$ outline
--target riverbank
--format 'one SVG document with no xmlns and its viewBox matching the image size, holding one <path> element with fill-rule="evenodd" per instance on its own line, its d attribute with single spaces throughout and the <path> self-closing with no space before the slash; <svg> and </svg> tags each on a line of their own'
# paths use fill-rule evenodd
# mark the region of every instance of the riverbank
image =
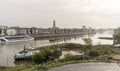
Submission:
<svg viewBox="0 0 120 71">
<path fill-rule="evenodd" d="M 115 51 L 115 50 L 114 46 L 110 45 L 98 45 L 90 46 L 90 48 L 86 48 L 89 46 L 79 44 L 71 43 L 62 43 L 64 44 L 59 44 L 47 46 L 45 46 L 37 48 L 39 50 L 43 49 L 41 48 L 47 48 L 45 49 L 51 48 L 55 48 L 53 47 L 57 48 L 61 48 L 63 52 L 64 51 L 71 51 L 71 50 L 76 52 L 83 53 L 83 51 L 86 51 L 84 56 L 82 55 L 78 55 L 66 54 L 64 58 L 62 59 L 57 59 L 57 62 L 56 59 L 51 61 L 49 61 L 46 63 L 47 62 L 40 64 L 34 64 L 34 62 L 32 62 L 32 64 L 20 66 L 21 67 L 9 67 L 9 69 L 8 67 L 9 71 L 32 71 L 36 70 L 41 71 L 45 71 L 51 68 L 53 68 L 59 66 L 70 64 L 79 63 L 95 62 L 112 62 L 111 59 L 112 59 L 111 57 L 117 54 Z M 0 67 L 0 71 L 6 71 L 7 67 L 6 69 L 6 67 Z"/>
<path fill-rule="evenodd" d="M 110 63 L 110 61 L 104 61 L 90 60 L 71 60 L 73 61 L 69 61 L 61 62 L 62 61 L 54 62 L 54 61 L 46 63 L 47 64 L 39 65 L 34 65 L 32 64 L 20 66 L 14 67 L 7 67 L 9 68 L 5 67 L 0 67 L 0 71 L 8 71 L 6 70 L 11 71 L 36 71 L 34 70 L 41 71 L 46 71 L 52 68 L 59 67 L 60 66 L 72 64 L 83 63 L 96 63 L 100 62 L 104 63 L 102 62 L 106 63 Z"/>
<path fill-rule="evenodd" d="M 23 70 L 24 71 L 35 71 L 33 70 L 41 71 L 45 71 L 49 70 L 53 68 L 62 66 L 72 64 L 85 63 L 100 63 L 98 62 L 102 63 L 100 62 L 105 63 L 111 63 L 108 61 L 104 61 L 90 60 L 73 60 L 71 61 L 59 62 L 60 61 L 56 62 L 51 62 L 47 64 L 43 65 L 37 65 L 33 67 Z"/>
<path fill-rule="evenodd" d="M 38 38 L 44 38 L 55 37 L 59 37 L 70 36 L 83 35 L 82 33 L 75 33 L 73 34 L 54 34 L 50 35 L 52 34 L 40 35 L 30 35 L 33 37 L 37 39 Z"/>
</svg>

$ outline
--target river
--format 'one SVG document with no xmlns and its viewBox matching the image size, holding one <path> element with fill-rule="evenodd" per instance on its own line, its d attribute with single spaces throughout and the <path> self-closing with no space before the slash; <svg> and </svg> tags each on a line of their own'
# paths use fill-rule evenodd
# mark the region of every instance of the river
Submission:
<svg viewBox="0 0 120 71">
<path fill-rule="evenodd" d="M 14 55 L 20 51 L 21 49 L 22 51 L 25 45 L 26 48 L 37 47 L 43 46 L 56 44 L 63 43 L 75 43 L 84 44 L 83 40 L 81 40 L 85 37 L 90 37 L 92 40 L 94 45 L 99 44 L 103 44 L 112 45 L 113 43 L 113 41 L 112 40 L 98 39 L 98 37 L 106 36 L 108 37 L 112 37 L 112 34 L 107 32 L 103 32 L 105 33 L 100 34 L 102 33 L 98 33 L 94 35 L 90 35 L 80 36 L 82 35 L 77 36 L 73 36 L 61 37 L 56 37 L 58 38 L 54 41 L 49 41 L 49 40 L 48 38 L 36 40 L 31 41 L 19 42 L 10 43 L 2 44 L 0 46 L 0 66 L 15 66 L 14 59 Z"/>
</svg>

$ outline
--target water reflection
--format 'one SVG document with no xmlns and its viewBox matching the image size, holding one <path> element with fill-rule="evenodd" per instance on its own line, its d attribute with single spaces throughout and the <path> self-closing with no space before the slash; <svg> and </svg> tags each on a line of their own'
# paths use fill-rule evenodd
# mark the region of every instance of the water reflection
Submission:
<svg viewBox="0 0 120 71">
<path fill-rule="evenodd" d="M 98 39 L 98 37 L 103 37 L 104 36 L 104 37 L 112 37 L 111 33 L 108 32 L 105 32 L 106 33 L 100 34 L 100 33 L 97 33 L 97 34 L 89 34 L 89 35 L 79 35 L 79 36 L 66 36 L 66 37 L 55 37 L 54 39 L 58 39 L 53 41 L 50 41 L 51 44 L 55 43 L 54 44 L 57 44 L 57 43 L 78 43 L 78 44 L 84 44 L 83 38 L 86 38 L 87 37 L 92 39 L 92 43 L 93 43 L 93 45 L 104 44 L 104 45 L 112 45 L 113 44 L 113 40 L 106 40 L 106 39 Z M 59 39 L 59 40 L 58 40 Z"/>
</svg>

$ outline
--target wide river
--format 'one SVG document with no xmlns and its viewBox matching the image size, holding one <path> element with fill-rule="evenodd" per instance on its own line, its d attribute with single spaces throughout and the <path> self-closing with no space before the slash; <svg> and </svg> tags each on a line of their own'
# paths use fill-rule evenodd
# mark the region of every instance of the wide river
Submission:
<svg viewBox="0 0 120 71">
<path fill-rule="evenodd" d="M 61 37 L 56 38 L 56 40 L 54 41 L 49 41 L 49 38 L 42 39 L 30 41 L 22 42 L 16 42 L 12 43 L 14 42 L 10 43 L 2 44 L 0 46 L 0 66 L 15 66 L 14 60 L 15 62 L 14 57 L 14 55 L 20 51 L 23 50 L 24 46 L 27 48 L 36 47 L 44 46 L 49 45 L 57 44 L 62 43 L 75 43 L 84 44 L 83 40 L 81 40 L 85 37 L 89 37 L 91 38 L 94 45 L 99 44 L 105 44 L 112 45 L 113 43 L 113 41 L 111 40 L 98 39 L 98 37 L 102 37 L 102 36 L 106 37 L 104 36 L 108 37 L 112 37 L 112 34 L 108 32 L 103 32 L 105 33 L 100 34 L 102 33 L 98 33 L 94 35 L 77 36 L 73 36 Z"/>
</svg>

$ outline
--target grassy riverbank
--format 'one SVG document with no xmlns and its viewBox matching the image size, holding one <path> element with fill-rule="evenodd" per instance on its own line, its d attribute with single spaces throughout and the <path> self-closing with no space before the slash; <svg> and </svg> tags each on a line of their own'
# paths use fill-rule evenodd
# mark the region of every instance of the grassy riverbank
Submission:
<svg viewBox="0 0 120 71">
<path fill-rule="evenodd" d="M 92 60 L 72 60 L 72 61 L 58 62 L 57 63 L 51 62 L 47 64 L 41 66 L 37 65 L 36 65 L 33 67 L 23 70 L 24 71 L 36 71 L 34 70 L 39 71 L 46 71 L 52 68 L 61 66 L 71 64 L 82 63 L 86 63 L 90 62 L 88 63 L 93 62 L 107 62 L 107 63 L 111 61 L 106 61 Z"/>
<path fill-rule="evenodd" d="M 58 57 L 55 59 L 49 61 L 49 59 L 47 62 L 36 64 L 32 64 L 36 62 L 32 61 L 34 62 L 31 62 L 31 64 L 20 66 L 5 68 L 7 67 L 0 67 L 0 71 L 7 71 L 8 68 L 8 71 L 36 71 L 34 70 L 41 71 L 45 71 L 50 69 L 56 67 L 69 64 L 79 63 L 94 62 L 111 62 L 112 56 L 117 55 L 117 53 L 115 51 L 115 47 L 111 45 L 99 45 L 91 46 L 93 45 L 88 46 L 79 44 L 69 43 L 63 43 L 65 44 L 60 44 L 47 46 L 36 48 L 39 50 L 45 50 L 45 52 L 50 54 L 51 55 L 56 57 L 56 55 L 53 55 L 55 54 L 48 51 L 50 49 L 54 50 L 53 49 L 57 50 L 55 49 L 58 48 L 62 49 L 62 51 L 72 51 L 70 50 L 75 51 L 81 53 L 85 52 L 84 53 L 84 55 L 75 55 L 67 54 L 66 53 L 65 58 L 61 59 L 58 59 Z M 42 54 L 40 53 L 40 57 L 41 55 L 43 59 L 45 54 L 46 57 L 46 54 L 42 52 Z M 39 59 L 41 58 L 36 59 L 38 60 L 36 61 L 39 62 L 39 60 L 38 59 Z M 36 57 L 39 57 L 39 54 L 38 56 Z M 57 58 L 57 62 L 56 60 Z M 48 54 L 47 55 L 48 57 Z"/>
</svg>

